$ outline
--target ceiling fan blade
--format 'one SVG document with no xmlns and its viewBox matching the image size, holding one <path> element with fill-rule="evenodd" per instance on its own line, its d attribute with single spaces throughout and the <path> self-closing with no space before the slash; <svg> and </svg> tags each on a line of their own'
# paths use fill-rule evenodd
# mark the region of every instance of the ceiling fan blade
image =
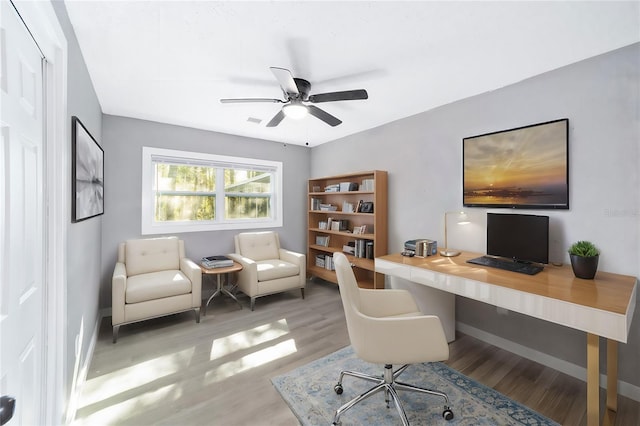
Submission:
<svg viewBox="0 0 640 426">
<path fill-rule="evenodd" d="M 309 113 L 333 127 L 335 127 L 343 122 L 334 116 L 319 108 L 312 105 L 307 105 Z"/>
<path fill-rule="evenodd" d="M 271 70 L 284 92 L 288 94 L 299 94 L 297 86 L 290 71 L 286 69 L 282 68 L 274 67 L 270 67 Z"/>
<path fill-rule="evenodd" d="M 368 94 L 366 90 L 362 89 L 355 90 L 345 91 L 325 93 L 321 94 L 317 94 L 309 96 L 308 101 L 315 103 L 329 102 L 333 101 L 354 100 L 361 100 L 368 99 Z"/>
<path fill-rule="evenodd" d="M 267 123 L 266 127 L 275 127 L 284 119 L 285 115 L 283 111 L 281 110 Z"/>
<path fill-rule="evenodd" d="M 221 104 L 222 103 L 253 103 L 257 102 L 274 103 L 281 103 L 285 102 L 279 99 L 261 98 L 233 98 L 231 99 L 220 99 Z"/>
</svg>

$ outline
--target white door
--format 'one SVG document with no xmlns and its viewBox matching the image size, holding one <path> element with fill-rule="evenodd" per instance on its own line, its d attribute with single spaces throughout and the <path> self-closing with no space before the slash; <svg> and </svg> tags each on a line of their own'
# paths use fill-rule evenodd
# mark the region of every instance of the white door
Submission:
<svg viewBox="0 0 640 426">
<path fill-rule="evenodd" d="M 43 59 L 35 43 L 9 1 L 0 0 L 0 87 L 0 136 L 1 140 L 0 161 L 0 259 L 0 354 L 0 395 L 8 395 L 16 399 L 15 413 L 8 425 L 41 425 L 43 417 L 42 400 L 44 350 L 43 335 L 45 313 L 43 304 L 44 278 L 43 179 L 44 135 L 43 110 Z"/>
</svg>

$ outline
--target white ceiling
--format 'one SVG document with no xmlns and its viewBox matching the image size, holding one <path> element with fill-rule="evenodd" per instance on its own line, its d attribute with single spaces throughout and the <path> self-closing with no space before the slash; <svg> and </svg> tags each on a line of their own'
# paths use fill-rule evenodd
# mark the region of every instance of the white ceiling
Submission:
<svg viewBox="0 0 640 426">
<path fill-rule="evenodd" d="M 266 1 L 243 2 L 183 1 L 69 1 L 65 3 L 104 114 L 112 114 L 294 144 L 314 146 L 484 92 L 494 90 L 544 72 L 640 41 L 640 2 L 453 2 L 302 1 L 294 2 Z M 342 125 L 331 127 L 312 116 L 299 120 L 285 119 L 277 128 L 264 127 L 282 106 L 274 103 L 220 104 L 219 98 L 253 97 L 282 98 L 282 93 L 269 67 L 282 67 L 311 82 L 311 94 L 365 88 L 370 99 L 317 104 L 343 121 Z M 262 120 L 258 125 L 248 118 Z"/>
</svg>

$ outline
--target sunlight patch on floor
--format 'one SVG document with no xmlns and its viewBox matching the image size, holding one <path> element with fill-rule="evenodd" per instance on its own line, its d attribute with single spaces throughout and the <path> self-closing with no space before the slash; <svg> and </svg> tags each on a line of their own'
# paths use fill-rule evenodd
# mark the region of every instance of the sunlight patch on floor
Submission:
<svg viewBox="0 0 640 426">
<path fill-rule="evenodd" d="M 223 380 L 234 375 L 253 368 L 261 366 L 270 362 L 289 355 L 295 353 L 297 350 L 294 339 L 290 339 L 280 343 L 252 353 L 233 361 L 225 363 L 206 373 L 204 382 L 207 385 Z"/>
<path fill-rule="evenodd" d="M 171 384 L 160 388 L 125 400 L 119 403 L 110 404 L 103 409 L 94 412 L 88 416 L 77 420 L 73 424 L 74 426 L 87 425 L 100 425 L 117 424 L 128 418 L 133 413 L 140 413 L 145 412 L 161 403 L 168 403 L 181 397 L 177 393 L 179 386 L 178 384 Z"/>
<path fill-rule="evenodd" d="M 84 407 L 107 399 L 119 394 L 183 370 L 188 366 L 193 356 L 195 348 L 193 347 L 178 352 L 165 355 L 126 367 L 113 372 L 102 375 L 86 381 L 82 388 L 82 396 L 78 407 Z"/>
<path fill-rule="evenodd" d="M 249 348 L 277 338 L 289 333 L 289 330 L 286 319 L 282 319 L 247 330 L 242 331 L 213 341 L 210 354 L 210 360 L 217 359 L 237 351 Z"/>
</svg>

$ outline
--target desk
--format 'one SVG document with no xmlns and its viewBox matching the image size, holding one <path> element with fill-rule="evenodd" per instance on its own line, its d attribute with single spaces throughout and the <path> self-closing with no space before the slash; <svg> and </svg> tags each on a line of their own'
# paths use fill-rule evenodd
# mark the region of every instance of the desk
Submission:
<svg viewBox="0 0 640 426">
<path fill-rule="evenodd" d="M 206 317 L 206 310 L 208 305 L 215 296 L 222 293 L 227 295 L 236 301 L 242 310 L 242 306 L 234 294 L 225 289 L 222 284 L 221 279 L 222 274 L 228 274 L 232 272 L 236 272 L 243 269 L 242 265 L 234 261 L 233 266 L 228 267 L 216 268 L 206 268 L 201 265 L 200 266 L 203 274 L 210 275 L 217 275 L 217 287 L 215 291 L 212 296 L 208 299 L 204 307 L 204 314 Z"/>
<path fill-rule="evenodd" d="M 465 263 L 470 259 L 481 255 L 476 253 L 463 252 L 460 256 L 451 258 L 432 256 L 426 258 L 404 257 L 399 254 L 386 255 L 375 259 L 375 272 L 406 279 L 433 288 L 483 302 L 534 317 L 587 332 L 587 417 L 589 426 L 599 424 L 599 337 L 607 338 L 607 408 L 615 412 L 617 408 L 617 342 L 626 343 L 636 304 L 637 278 L 598 271 L 595 280 L 586 280 L 575 278 L 569 265 L 558 267 L 549 265 L 540 273 L 533 276 Z"/>
</svg>

